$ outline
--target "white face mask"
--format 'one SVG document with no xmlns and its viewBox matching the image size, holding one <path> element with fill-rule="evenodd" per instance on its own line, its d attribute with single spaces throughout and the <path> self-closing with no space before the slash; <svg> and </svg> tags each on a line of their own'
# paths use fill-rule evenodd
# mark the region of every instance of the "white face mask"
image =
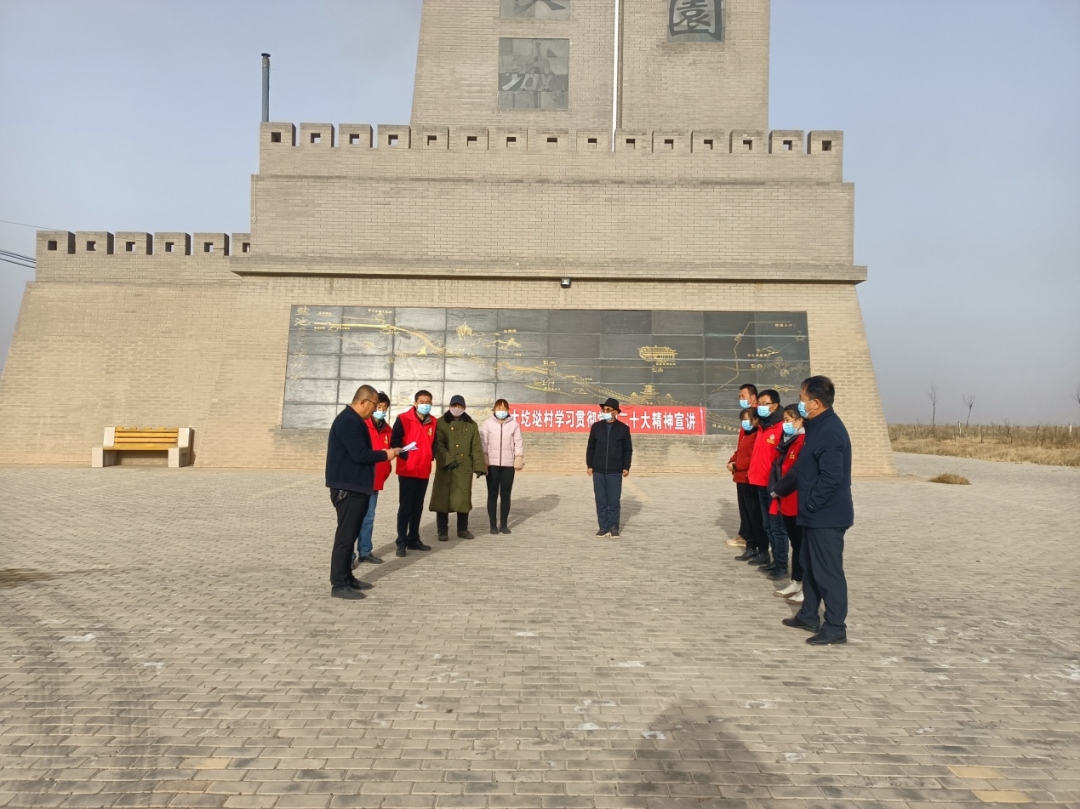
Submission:
<svg viewBox="0 0 1080 809">
<path fill-rule="evenodd" d="M 602 412 L 600 415 L 604 421 L 611 421 L 615 414 L 607 412 Z"/>
<path fill-rule="evenodd" d="M 465 412 L 465 408 L 459 406 L 455 406 L 450 408 L 450 412 L 452 416 L 456 418 L 460 418 Z"/>
<path fill-rule="evenodd" d="M 503 420 L 507 418 L 509 414 L 507 410 L 495 410 L 494 413 L 495 417 L 500 420 Z"/>
</svg>

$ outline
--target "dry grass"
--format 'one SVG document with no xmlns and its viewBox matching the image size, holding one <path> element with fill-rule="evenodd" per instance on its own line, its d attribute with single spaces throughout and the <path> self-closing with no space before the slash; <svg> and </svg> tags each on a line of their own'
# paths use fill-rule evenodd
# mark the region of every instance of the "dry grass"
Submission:
<svg viewBox="0 0 1080 809">
<path fill-rule="evenodd" d="M 929 479 L 929 482 L 958 485 L 971 485 L 969 480 L 963 476 L 951 473 L 942 473 L 933 478 Z"/>
<path fill-rule="evenodd" d="M 1001 425 L 981 425 L 964 428 L 958 425 L 931 427 L 923 425 L 890 425 L 889 430 L 892 447 L 895 451 L 1008 462 L 1080 467 L 1080 429 L 1057 426 L 1017 426 L 1006 423 Z"/>
</svg>

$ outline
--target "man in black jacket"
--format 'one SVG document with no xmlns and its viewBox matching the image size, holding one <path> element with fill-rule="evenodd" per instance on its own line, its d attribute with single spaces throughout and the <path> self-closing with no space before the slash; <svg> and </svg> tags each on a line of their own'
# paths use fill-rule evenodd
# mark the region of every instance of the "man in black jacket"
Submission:
<svg viewBox="0 0 1080 809">
<path fill-rule="evenodd" d="M 599 529 L 595 535 L 599 538 L 608 537 L 619 538 L 622 480 L 629 475 L 632 452 L 631 434 L 628 425 L 619 420 L 620 405 L 617 400 L 610 398 L 601 405 L 601 420 L 593 424 L 589 437 L 586 456 L 587 474 L 592 477 Z"/>
<path fill-rule="evenodd" d="M 796 472 L 798 499 L 797 524 L 803 529 L 802 555 L 804 603 L 798 614 L 782 621 L 785 625 L 815 632 L 806 642 L 812 645 L 846 643 L 847 583 L 843 568 L 844 534 L 854 521 L 851 485 L 851 444 L 846 428 L 832 408 L 835 396 L 834 384 L 827 377 L 815 376 L 804 380 L 801 391 L 799 409 L 804 418 L 805 438 L 802 450 L 792 470 Z M 822 600 L 826 603 L 824 624 L 819 622 L 819 610 Z"/>
<path fill-rule="evenodd" d="M 330 577 L 333 597 L 349 599 L 364 599 L 361 590 L 370 587 L 352 576 L 351 555 L 374 490 L 375 464 L 396 457 L 398 449 L 373 450 L 367 421 L 379 403 L 377 390 L 364 384 L 356 392 L 351 403 L 335 419 L 329 432 L 325 479 L 337 516 L 338 524 L 332 551 Z"/>
</svg>

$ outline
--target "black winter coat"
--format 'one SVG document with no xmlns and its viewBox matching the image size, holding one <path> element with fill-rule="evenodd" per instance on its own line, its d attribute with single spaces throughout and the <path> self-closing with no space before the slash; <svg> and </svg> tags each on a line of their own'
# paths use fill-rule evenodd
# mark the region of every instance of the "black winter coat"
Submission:
<svg viewBox="0 0 1080 809">
<path fill-rule="evenodd" d="M 370 494 L 374 492 L 375 464 L 389 459 L 385 450 L 373 451 L 370 431 L 364 419 L 348 405 L 344 410 L 336 417 L 329 432 L 325 479 L 327 487 Z"/>
<path fill-rule="evenodd" d="M 620 473 L 631 468 L 632 444 L 630 428 L 624 422 L 614 419 L 609 430 L 608 423 L 601 420 L 593 424 L 589 435 L 586 458 L 586 465 L 596 473 L 603 474 Z"/>
<path fill-rule="evenodd" d="M 804 420 L 805 442 L 794 468 L 797 472 L 798 511 L 797 524 L 809 528 L 848 528 L 853 525 L 854 516 L 851 486 L 851 445 L 847 430 L 838 415 L 831 408 L 815 418 Z"/>
</svg>

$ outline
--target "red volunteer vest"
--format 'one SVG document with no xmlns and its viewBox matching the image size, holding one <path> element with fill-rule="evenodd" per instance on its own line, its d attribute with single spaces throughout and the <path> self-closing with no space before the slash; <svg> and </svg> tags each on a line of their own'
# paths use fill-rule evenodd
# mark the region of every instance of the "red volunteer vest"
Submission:
<svg viewBox="0 0 1080 809">
<path fill-rule="evenodd" d="M 366 420 L 371 437 L 372 449 L 376 451 L 389 449 L 392 431 L 388 425 L 380 429 L 380 424 L 373 417 Z M 382 491 L 385 483 L 391 472 L 391 460 L 376 463 L 375 472 L 374 492 Z"/>
<path fill-rule="evenodd" d="M 422 424 L 414 408 L 411 408 L 399 417 L 404 429 L 404 445 L 416 443 L 416 448 L 408 453 L 406 458 L 398 457 L 396 461 L 396 473 L 402 477 L 425 478 L 430 477 L 433 458 L 432 446 L 434 441 L 437 420 L 429 416 L 428 423 Z"/>
</svg>

